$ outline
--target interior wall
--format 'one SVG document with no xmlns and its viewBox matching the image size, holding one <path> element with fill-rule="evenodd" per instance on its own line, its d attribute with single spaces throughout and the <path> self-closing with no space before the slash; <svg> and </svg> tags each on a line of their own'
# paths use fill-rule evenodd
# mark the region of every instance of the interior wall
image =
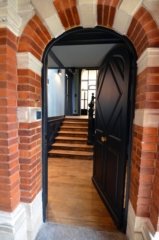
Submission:
<svg viewBox="0 0 159 240">
<path fill-rule="evenodd" d="M 61 74 L 59 75 L 57 69 L 48 69 L 48 81 L 47 85 L 48 91 L 48 117 L 51 117 L 63 115 L 65 114 L 65 70 L 61 70 Z"/>
</svg>

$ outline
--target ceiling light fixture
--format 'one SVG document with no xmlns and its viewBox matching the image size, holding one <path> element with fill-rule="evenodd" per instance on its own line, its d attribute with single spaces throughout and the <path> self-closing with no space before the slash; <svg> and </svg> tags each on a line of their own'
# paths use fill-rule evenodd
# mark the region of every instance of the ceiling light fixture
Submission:
<svg viewBox="0 0 159 240">
<path fill-rule="evenodd" d="M 58 75 L 61 76 L 62 76 L 62 72 L 61 69 L 58 69 Z"/>
</svg>

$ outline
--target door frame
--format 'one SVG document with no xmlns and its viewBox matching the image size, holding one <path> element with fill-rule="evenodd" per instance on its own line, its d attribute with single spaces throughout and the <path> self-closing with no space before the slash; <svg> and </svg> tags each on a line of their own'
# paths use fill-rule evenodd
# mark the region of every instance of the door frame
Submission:
<svg viewBox="0 0 159 240">
<path fill-rule="evenodd" d="M 66 45 L 70 44 L 70 45 L 98 43 L 100 44 L 105 43 L 124 43 L 127 48 L 129 53 L 132 60 L 130 64 L 130 83 L 131 81 L 129 104 L 130 108 L 129 117 L 129 140 L 127 148 L 128 157 L 127 168 L 127 180 L 125 200 L 125 211 L 123 223 L 123 230 L 126 231 L 128 209 L 129 193 L 130 179 L 131 157 L 132 135 L 132 130 L 134 114 L 135 104 L 135 89 L 136 85 L 137 63 L 136 65 L 137 57 L 136 51 L 130 40 L 125 36 L 115 32 L 114 30 L 98 26 L 94 28 L 86 28 L 78 27 L 67 31 L 58 37 L 52 40 L 47 46 L 44 52 L 42 60 L 43 65 L 42 70 L 41 87 L 42 85 L 42 188 L 43 210 L 43 221 L 46 222 L 46 208 L 48 200 L 48 167 L 47 144 L 47 117 L 48 113 L 47 98 L 47 68 L 48 54 L 51 48 L 55 45 Z"/>
</svg>

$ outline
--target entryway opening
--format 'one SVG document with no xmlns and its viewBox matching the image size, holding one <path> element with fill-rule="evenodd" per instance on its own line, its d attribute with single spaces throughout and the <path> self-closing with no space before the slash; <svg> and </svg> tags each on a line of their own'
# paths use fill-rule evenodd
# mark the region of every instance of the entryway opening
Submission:
<svg viewBox="0 0 159 240">
<path fill-rule="evenodd" d="M 99 27 L 90 29 L 77 28 L 67 32 L 52 41 L 46 49 L 43 59 L 42 94 L 43 98 L 43 204 L 44 219 L 58 223 L 86 226 L 109 231 L 113 231 L 119 229 L 125 232 L 127 220 L 127 211 L 128 207 L 130 174 L 131 132 L 134 107 L 134 95 L 136 71 L 136 54 L 134 49 L 129 40 L 125 37 L 120 35 L 109 29 Z M 115 142 L 109 137 L 113 134 L 108 131 L 110 119 L 114 120 L 113 113 L 116 117 L 118 124 L 110 125 L 116 135 L 113 137 L 124 143 L 123 152 L 116 157 L 116 149 L 111 148 Z M 114 199 L 113 194 L 107 196 L 105 181 L 111 180 L 112 176 L 117 180 L 112 184 L 117 186 L 115 196 L 120 190 L 122 194 L 120 201 L 120 211 L 117 210 L 118 198 Z M 118 130 L 124 116 L 126 117 L 125 135 L 123 139 Z M 78 142 L 78 137 L 85 139 L 85 131 L 88 127 L 87 135 L 91 134 L 91 139 L 82 144 Z M 114 171 L 117 166 L 116 159 L 121 158 L 121 154 L 124 159 L 122 168 Z M 122 183 L 118 184 L 119 180 L 113 175 L 117 173 L 120 169 L 122 176 Z M 78 147 L 77 154 L 72 155 L 70 148 L 73 144 L 76 148 Z M 92 158 L 87 157 L 87 151 L 90 152 L 92 147 L 95 152 Z M 104 163 L 107 159 L 111 152 L 112 162 L 108 165 Z M 108 120 L 103 113 L 106 105 L 109 118 Z M 65 143 L 60 144 L 60 133 L 61 131 Z M 58 157 L 57 147 L 61 149 L 61 155 Z M 75 137 L 71 142 L 67 142 L 68 137 Z M 83 149 L 87 143 L 89 143 L 87 149 Z M 120 112 L 121 103 L 125 102 L 122 108 Z M 90 110 L 92 102 L 93 99 L 93 108 Z M 108 186 L 111 188 L 111 181 Z M 121 83 L 117 82 L 121 78 Z M 50 157 L 48 161 L 48 151 Z M 110 172 L 106 167 L 110 167 Z M 113 104 L 104 104 L 109 102 Z M 120 114 L 125 111 L 124 115 Z M 109 201 L 113 202 L 112 206 Z M 111 106 L 111 110 L 107 106 Z M 106 153 L 103 149 L 107 149 Z M 122 84 L 126 81 L 125 85 Z"/>
</svg>

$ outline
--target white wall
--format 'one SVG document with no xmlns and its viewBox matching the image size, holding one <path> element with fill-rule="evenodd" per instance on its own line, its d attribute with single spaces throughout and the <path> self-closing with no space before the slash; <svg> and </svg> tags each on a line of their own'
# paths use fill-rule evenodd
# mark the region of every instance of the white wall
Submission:
<svg viewBox="0 0 159 240">
<path fill-rule="evenodd" d="M 58 116 L 66 114 L 65 113 L 65 108 L 64 110 L 65 102 L 65 70 L 61 70 L 63 75 L 59 76 L 58 71 L 57 69 L 48 69 L 48 117 Z"/>
</svg>

